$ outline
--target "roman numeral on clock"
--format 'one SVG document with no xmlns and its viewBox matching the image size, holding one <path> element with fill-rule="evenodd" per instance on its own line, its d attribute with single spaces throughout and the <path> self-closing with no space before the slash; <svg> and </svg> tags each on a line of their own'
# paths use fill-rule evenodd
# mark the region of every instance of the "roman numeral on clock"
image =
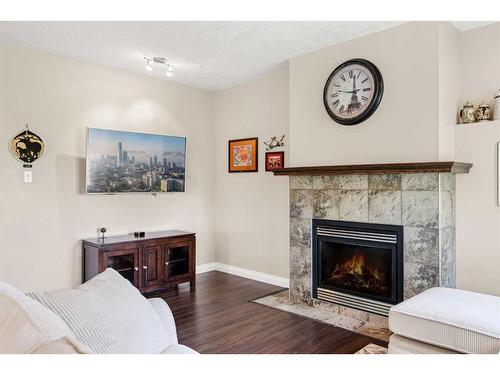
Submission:
<svg viewBox="0 0 500 375">
<path fill-rule="evenodd" d="M 334 97 L 338 97 L 339 93 L 337 92 L 335 93 L 334 93 L 330 96 Z"/>
<path fill-rule="evenodd" d="M 344 75 L 342 74 L 341 73 L 340 77 L 344 82 L 346 80 Z"/>
<path fill-rule="evenodd" d="M 364 96 L 361 96 L 361 99 L 365 101 L 368 100 L 368 97 Z"/>
<path fill-rule="evenodd" d="M 354 75 L 353 70 L 350 70 L 349 73 L 349 78 L 351 78 L 352 79 Z"/>
<path fill-rule="evenodd" d="M 340 109 L 339 110 L 340 113 L 343 113 L 344 111 L 344 105 L 341 105 Z"/>
<path fill-rule="evenodd" d="M 364 87 L 363 92 L 371 91 L 371 88 L 365 88 Z"/>
<path fill-rule="evenodd" d="M 339 104 L 339 100 L 337 100 L 332 103 L 334 107 L 337 107 Z"/>
<path fill-rule="evenodd" d="M 369 78 L 365 78 L 364 81 L 363 79 L 361 83 L 365 83 L 368 79 Z"/>
</svg>

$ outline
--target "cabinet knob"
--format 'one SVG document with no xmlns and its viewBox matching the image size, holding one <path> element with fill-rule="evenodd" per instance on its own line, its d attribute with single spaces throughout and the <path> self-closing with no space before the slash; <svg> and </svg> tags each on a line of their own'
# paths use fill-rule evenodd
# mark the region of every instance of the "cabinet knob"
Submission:
<svg viewBox="0 0 500 375">
<path fill-rule="evenodd" d="M 169 264 L 169 262 L 165 262 L 165 265 L 168 266 Z"/>
<path fill-rule="evenodd" d="M 144 265 L 143 268 L 145 270 L 147 270 L 148 266 L 146 265 Z"/>
<path fill-rule="evenodd" d="M 137 271 L 139 270 L 139 267 L 134 267 L 134 270 Z"/>
</svg>

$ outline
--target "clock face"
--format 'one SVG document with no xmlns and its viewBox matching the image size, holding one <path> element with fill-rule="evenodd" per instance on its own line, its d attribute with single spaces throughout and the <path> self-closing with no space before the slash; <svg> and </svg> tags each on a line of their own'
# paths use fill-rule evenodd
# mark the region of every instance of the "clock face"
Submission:
<svg viewBox="0 0 500 375">
<path fill-rule="evenodd" d="M 353 125 L 361 122 L 368 118 L 377 108 L 380 102 L 383 92 L 383 83 L 381 74 L 375 65 L 363 59 L 354 59 L 346 62 L 337 67 L 330 76 L 327 81 L 324 90 L 324 103 L 327 111 L 331 118 L 337 122 L 344 125 Z"/>
</svg>

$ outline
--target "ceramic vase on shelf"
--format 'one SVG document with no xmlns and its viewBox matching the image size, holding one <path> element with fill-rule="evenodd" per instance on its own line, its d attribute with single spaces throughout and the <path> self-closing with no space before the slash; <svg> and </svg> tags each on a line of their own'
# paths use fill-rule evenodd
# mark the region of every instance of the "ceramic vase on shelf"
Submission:
<svg viewBox="0 0 500 375">
<path fill-rule="evenodd" d="M 494 109 L 493 120 L 500 120 L 500 89 L 499 91 L 494 97 Z"/>
<path fill-rule="evenodd" d="M 468 100 L 462 107 L 462 108 L 459 113 L 460 121 L 464 124 L 468 124 L 476 122 L 474 106 Z"/>
<path fill-rule="evenodd" d="M 478 107 L 475 112 L 476 119 L 480 122 L 489 121 L 490 121 L 490 106 L 483 99 L 483 101 Z"/>
</svg>

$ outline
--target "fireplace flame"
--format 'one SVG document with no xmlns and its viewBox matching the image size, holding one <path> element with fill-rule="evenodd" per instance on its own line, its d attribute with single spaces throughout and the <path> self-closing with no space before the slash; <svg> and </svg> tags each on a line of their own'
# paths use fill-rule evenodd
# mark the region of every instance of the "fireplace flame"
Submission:
<svg viewBox="0 0 500 375">
<path fill-rule="evenodd" d="M 349 289 L 361 291 L 365 293 L 374 293 L 380 295 L 387 295 L 390 291 L 390 287 L 387 283 L 386 276 L 384 269 L 379 269 L 375 263 L 371 261 L 370 255 L 366 255 L 361 251 L 357 251 L 349 258 L 335 264 L 333 271 L 327 279 L 327 283 L 331 285 L 340 287 L 345 289 Z"/>
<path fill-rule="evenodd" d="M 346 269 L 345 272 L 352 274 L 354 274 L 363 275 L 363 271 L 365 264 L 365 259 L 363 255 L 358 253 L 353 256 L 352 259 L 346 262 L 348 264 L 344 264 Z"/>
<path fill-rule="evenodd" d="M 346 274 L 361 276 L 361 277 L 366 276 L 370 277 L 378 281 L 383 281 L 385 274 L 369 264 L 367 264 L 365 256 L 359 252 L 353 255 L 350 259 L 339 265 L 337 264 L 332 274 L 332 278 L 340 277 Z"/>
</svg>

